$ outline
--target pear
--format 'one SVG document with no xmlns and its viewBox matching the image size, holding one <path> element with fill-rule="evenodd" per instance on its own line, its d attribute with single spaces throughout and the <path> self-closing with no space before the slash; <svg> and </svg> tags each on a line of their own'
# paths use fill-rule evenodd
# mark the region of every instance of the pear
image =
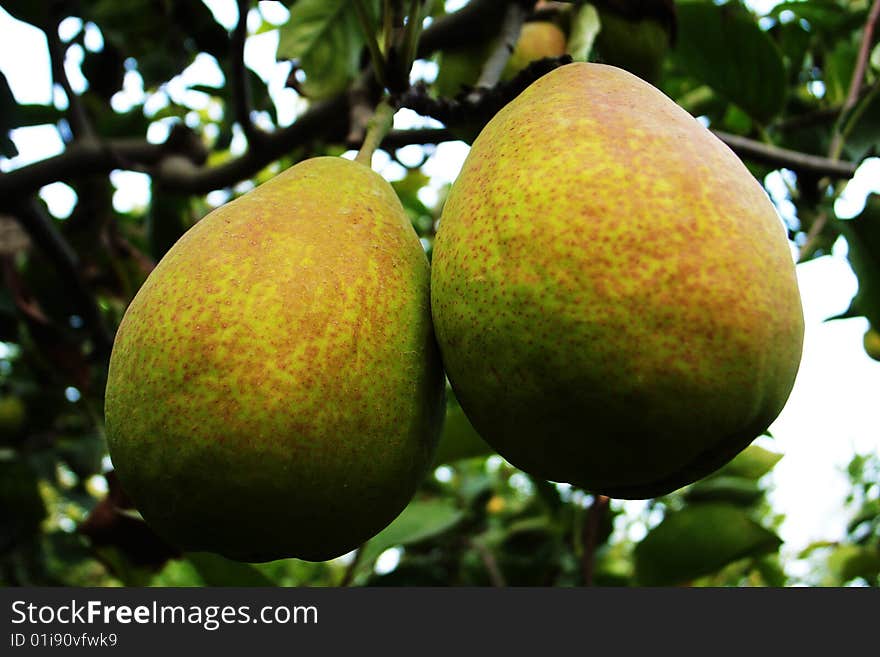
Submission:
<svg viewBox="0 0 880 657">
<path fill-rule="evenodd" d="M 711 473 L 743 449 L 777 417 L 791 391 L 800 360 L 804 326 L 794 264 L 781 221 L 759 183 L 724 144 L 658 90 L 628 72 L 607 65 L 575 63 L 557 69 L 536 81 L 490 120 L 473 145 L 443 209 L 432 258 L 432 307 L 435 329 L 448 377 L 460 404 L 481 436 L 512 464 L 539 477 L 572 484 L 613 497 L 644 498 L 664 494 Z"/>
<path fill-rule="evenodd" d="M 498 37 L 494 36 L 477 44 L 446 51 L 442 54 L 438 76 L 435 82 L 435 89 L 440 96 L 454 97 L 474 86 L 477 82 L 486 60 L 498 44 Z M 566 53 L 566 36 L 560 27 L 550 21 L 537 21 L 523 24 L 516 45 L 501 74 L 501 80 L 509 80 L 534 60 L 550 57 L 557 57 Z"/>
<path fill-rule="evenodd" d="M 870 326 L 863 336 L 863 344 L 866 354 L 872 359 L 880 361 L 880 331 Z"/>
<path fill-rule="evenodd" d="M 318 562 L 347 553 L 382 529 L 405 507 L 432 461 L 443 413 L 444 379 L 432 330 L 429 306 L 429 263 L 418 239 L 391 186 L 365 165 L 340 158 L 322 157 L 303 161 L 241 197 L 211 212 L 175 243 L 148 278 L 124 314 L 111 354 L 105 404 L 108 447 L 121 483 L 146 520 L 163 537 L 184 549 L 212 551 L 243 562 L 295 557 Z"/>
<path fill-rule="evenodd" d="M 521 70 L 527 66 L 533 61 L 549 57 L 558 57 L 566 53 L 566 36 L 562 29 L 554 23 L 549 21 L 536 21 L 524 23 L 515 47 L 502 73 L 502 79 L 507 80 L 512 78 Z"/>
</svg>

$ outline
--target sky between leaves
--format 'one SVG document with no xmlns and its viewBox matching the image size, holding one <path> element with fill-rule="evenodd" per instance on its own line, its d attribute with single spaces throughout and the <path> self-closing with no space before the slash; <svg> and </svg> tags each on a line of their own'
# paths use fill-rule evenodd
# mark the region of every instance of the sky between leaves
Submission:
<svg viewBox="0 0 880 657">
<path fill-rule="evenodd" d="M 775 439 L 760 439 L 762 445 L 785 454 L 771 474 L 775 484 L 770 496 L 773 507 L 787 516 L 779 534 L 787 542 L 784 549 L 794 555 L 813 540 L 833 540 L 842 536 L 847 521 L 841 506 L 848 487 L 842 471 L 854 452 L 880 451 L 880 425 L 876 403 L 880 382 L 880 363 L 870 360 L 862 349 L 862 336 L 868 323 L 862 318 L 825 322 L 827 318 L 845 310 L 858 285 L 845 258 L 847 244 L 840 238 L 830 255 L 797 266 L 806 322 L 804 353 L 799 374 L 788 404 L 770 429 Z M 16 21 L 0 8 L 0 66 L 19 102 L 67 104 L 62 93 L 53 94 L 46 41 L 40 30 Z M 293 91 L 284 87 L 289 65 L 274 62 L 279 33 L 272 30 L 248 38 L 244 61 L 267 82 L 282 125 L 290 124 L 305 107 Z M 0 158 L 0 171 L 7 171 L 61 152 L 63 144 L 55 126 L 39 126 L 15 130 L 12 135 L 21 155 L 11 160 Z M 222 84 L 223 76 L 213 57 L 202 54 L 183 74 L 168 84 L 164 93 L 194 108 L 211 110 L 209 97 L 186 88 L 193 84 Z M 460 141 L 437 146 L 422 169 L 432 178 L 424 202 L 433 204 L 432 191 L 455 179 L 469 148 Z M 864 161 L 836 208 L 839 217 L 853 217 L 861 211 L 868 191 L 880 192 L 880 157 Z M 145 206 L 149 200 L 149 178 L 141 173 L 116 171 L 110 177 L 116 189 L 114 204 L 121 213 Z M 72 189 L 61 182 L 46 186 L 40 194 L 56 217 L 68 217 L 77 199 Z M 139 74 L 132 71 L 126 75 L 123 90 L 113 98 L 114 109 L 124 111 L 145 99 Z M 793 211 L 785 197 L 784 172 L 772 172 L 765 183 L 782 217 Z M 220 23 L 231 30 L 238 20 L 235 0 L 204 0 Z M 66 70 L 76 92 L 86 84 L 79 68 L 83 55 L 76 45 L 68 54 Z M 372 167 L 391 180 L 402 177 L 405 171 L 380 150 L 374 157 Z M 263 18 L 274 25 L 284 23 L 288 13 L 279 2 L 259 2 Z M 403 109 L 395 117 L 395 127 L 407 128 L 440 124 Z M 422 146 L 408 146 L 399 153 L 401 161 L 421 162 Z M 149 141 L 163 142 L 169 125 L 155 121 L 148 133 Z M 103 44 L 99 29 L 87 28 L 85 46 L 99 51 Z M 412 77 L 429 79 L 436 73 L 432 63 L 417 62 Z M 161 92 L 148 99 L 144 109 L 154 113 L 168 101 Z M 754 0 L 750 3 L 761 15 L 776 5 L 775 0 Z M 226 192 L 214 191 L 207 197 L 212 205 L 220 205 L 228 198 Z M 233 139 L 233 151 L 245 149 L 242 134 Z M 254 32 L 261 22 L 254 9 L 250 28 Z M 80 25 L 72 19 L 62 30 L 78 31 Z M 464 3 L 446 2 L 450 10 Z M 625 503 L 635 511 L 640 502 Z"/>
</svg>

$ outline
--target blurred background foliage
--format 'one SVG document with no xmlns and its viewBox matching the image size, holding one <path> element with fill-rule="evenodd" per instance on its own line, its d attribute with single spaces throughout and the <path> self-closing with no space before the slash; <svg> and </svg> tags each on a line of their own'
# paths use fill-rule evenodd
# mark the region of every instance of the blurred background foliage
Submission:
<svg viewBox="0 0 880 657">
<path fill-rule="evenodd" d="M 783 519 L 767 500 L 780 454 L 764 436 L 720 471 L 673 494 L 643 503 L 624 503 L 530 477 L 501 460 L 475 433 L 451 394 L 436 466 L 404 514 L 355 553 L 323 564 L 289 560 L 254 565 L 232 562 L 212 554 L 182 554 L 152 533 L 119 489 L 106 453 L 102 422 L 103 390 L 111 335 L 127 305 L 154 265 L 181 234 L 213 208 L 307 156 L 345 153 L 356 141 L 358 97 L 371 94 L 364 37 L 349 2 L 337 0 L 237 3 L 247 17 L 246 33 L 230 2 L 189 0 L 1 0 L 5 12 L 44 31 L 55 85 L 53 105 L 20 104 L 5 75 L 0 74 L 0 154 L 9 160 L 18 153 L 10 130 L 53 124 L 64 142 L 64 153 L 0 176 L 0 582 L 6 585 L 340 585 L 584 585 L 880 585 L 880 457 L 858 454 L 849 465 L 848 529 L 839 540 L 814 543 L 798 555 L 787 554 L 776 531 Z M 759 13 L 744 2 L 603 0 L 591 3 L 529 2 L 528 21 L 555 23 L 568 37 L 568 52 L 576 59 L 615 63 L 649 79 L 709 127 L 742 138 L 738 151 L 758 180 L 784 168 L 784 219 L 801 261 L 825 254 L 843 234 L 860 290 L 846 316 L 863 316 L 880 327 L 880 201 L 872 196 L 860 216 L 845 221 L 835 216 L 835 202 L 857 163 L 877 153 L 880 134 L 880 49 L 869 35 L 877 5 L 863 0 L 808 0 L 778 3 Z M 414 78 L 435 108 L 471 92 L 511 2 L 421 3 L 427 17 Z M 447 120 L 394 131 L 386 144 L 393 185 L 429 253 L 447 185 L 433 183 L 425 164 L 439 142 L 469 134 L 468 117 L 447 112 Z M 274 54 L 287 76 L 275 87 L 242 62 L 245 40 L 268 32 L 279 34 Z M 109 173 L 132 170 L 151 177 L 147 204 L 115 203 L 120 190 Z M 66 217 L 47 213 L 45 184 L 66 183 L 76 197 Z M 206 57 L 220 78 L 191 81 L 182 72 Z M 366 2 L 379 31 L 400 2 Z M 880 359 L 880 347 L 866 337 L 865 349 Z M 426 144 L 418 157 L 402 155 L 412 145 Z M 232 21 L 221 22 L 223 5 L 231 5 Z M 848 175 L 832 168 L 835 163 L 851 163 Z M 74 91 L 72 69 L 82 79 Z"/>
</svg>

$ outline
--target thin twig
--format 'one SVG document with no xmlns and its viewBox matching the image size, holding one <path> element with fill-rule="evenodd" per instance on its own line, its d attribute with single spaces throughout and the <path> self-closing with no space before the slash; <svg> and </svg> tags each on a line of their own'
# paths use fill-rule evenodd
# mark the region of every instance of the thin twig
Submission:
<svg viewBox="0 0 880 657">
<path fill-rule="evenodd" d="M 514 1 L 507 7 L 497 44 L 485 62 L 477 82 L 468 99 L 474 102 L 478 101 L 482 90 L 495 87 L 500 80 L 505 67 L 517 43 L 527 12 L 523 4 Z"/>
<path fill-rule="evenodd" d="M 408 21 L 405 30 L 402 47 L 402 57 L 400 64 L 402 69 L 401 73 L 403 78 L 408 79 L 410 70 L 415 59 L 420 35 L 422 28 L 422 0 L 410 0 L 408 15 Z"/>
<path fill-rule="evenodd" d="M 846 137 L 844 123 L 848 114 L 858 100 L 866 68 L 868 56 L 872 45 L 874 29 L 880 15 L 880 0 L 875 0 L 868 15 L 864 28 L 861 42 L 847 95 L 837 120 L 828 153 L 829 159 L 833 161 L 838 161 L 842 152 Z M 802 261 L 808 257 L 821 237 L 829 220 L 829 213 L 823 211 L 815 219 L 808 232 L 807 239 L 799 250 L 798 262 Z M 820 191 L 832 182 L 827 177 L 823 177 L 819 182 Z"/>
<path fill-rule="evenodd" d="M 854 175 L 857 165 L 850 162 L 843 162 L 828 158 L 803 153 L 770 145 L 740 136 L 714 130 L 712 132 L 742 158 L 755 162 L 788 169 L 798 172 L 824 176 L 835 179 L 848 179 Z"/>
<path fill-rule="evenodd" d="M 254 123 L 252 119 L 253 108 L 251 87 L 247 68 L 244 61 L 244 54 L 247 35 L 247 21 L 250 4 L 249 0 L 237 0 L 239 19 L 232 36 L 232 46 L 230 55 L 232 72 L 231 80 L 235 113 L 237 119 L 250 145 L 261 140 L 266 136 Z"/>
<path fill-rule="evenodd" d="M 102 358 L 108 356 L 112 347 L 113 338 L 106 328 L 93 293 L 82 276 L 77 255 L 58 230 L 39 202 L 34 199 L 16 206 L 13 214 L 19 221 L 35 245 L 39 247 L 58 268 L 59 280 L 66 286 L 77 304 L 84 323 L 92 335 L 96 355 Z"/>
<path fill-rule="evenodd" d="M 485 567 L 491 583 L 493 587 L 507 587 L 506 581 L 498 565 L 497 561 L 491 551 L 485 544 L 478 540 L 473 540 L 469 543 L 478 553 Z"/>
<path fill-rule="evenodd" d="M 370 57 L 376 78 L 383 88 L 387 88 L 388 84 L 386 66 L 386 59 L 379 46 L 370 16 L 366 6 L 363 0 L 354 0 L 353 4 L 358 21 L 361 28 Z"/>
<path fill-rule="evenodd" d="M 595 560 L 595 551 L 597 547 L 600 522 L 610 502 L 610 498 L 603 495 L 596 495 L 588 513 L 587 519 L 583 529 L 583 550 L 581 564 L 584 586 L 593 586 Z"/>
<path fill-rule="evenodd" d="M 843 122 L 847 114 L 854 106 L 858 100 L 866 70 L 867 64 L 873 41 L 873 33 L 880 14 L 880 0 L 874 0 L 864 27 L 861 41 L 847 95 L 843 105 L 829 151 L 829 157 L 833 159 L 839 159 L 845 140 L 843 129 Z"/>
<path fill-rule="evenodd" d="M 363 546 L 357 549 L 352 559 L 347 566 L 339 585 L 341 587 L 347 587 L 352 585 L 355 576 L 362 560 L 362 556 L 364 551 Z"/>
<path fill-rule="evenodd" d="M 55 83 L 61 86 L 68 100 L 68 117 L 73 137 L 79 139 L 88 138 L 94 135 L 91 123 L 79 96 L 73 90 L 65 69 L 65 60 L 66 50 L 61 42 L 58 32 L 58 20 L 52 19 L 45 30 L 49 50 L 52 76 Z"/>
<path fill-rule="evenodd" d="M 367 166 L 371 166 L 372 156 L 392 127 L 393 117 L 395 111 L 391 104 L 386 101 L 382 101 L 376 108 L 374 113 L 368 124 L 365 139 L 355 159 L 359 162 Z"/>
</svg>

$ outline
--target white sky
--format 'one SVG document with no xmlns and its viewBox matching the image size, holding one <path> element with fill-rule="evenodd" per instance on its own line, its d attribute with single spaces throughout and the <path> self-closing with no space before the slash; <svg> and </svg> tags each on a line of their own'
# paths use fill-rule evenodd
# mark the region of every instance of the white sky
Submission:
<svg viewBox="0 0 880 657">
<path fill-rule="evenodd" d="M 825 322 L 826 318 L 845 310 L 858 285 L 845 258 L 846 243 L 839 239 L 832 255 L 797 266 L 807 326 L 802 364 L 790 401 L 771 428 L 776 440 L 762 444 L 785 454 L 773 472 L 775 487 L 771 498 L 776 508 L 788 517 L 780 532 L 792 554 L 813 540 L 840 538 L 846 523 L 841 504 L 847 489 L 843 469 L 855 451 L 880 451 L 880 424 L 877 419 L 877 393 L 880 388 L 880 364 L 865 356 L 861 339 L 868 323 L 862 318 Z M 19 103 L 66 103 L 63 93 L 52 91 L 45 38 L 38 30 L 16 21 L 0 8 L 0 68 L 6 75 Z M 278 32 L 270 31 L 248 39 L 245 61 L 266 80 L 279 109 L 280 123 L 287 125 L 305 107 L 292 90 L 283 88 L 288 66 L 273 61 Z M 223 77 L 215 61 L 206 55 L 146 102 L 150 115 L 167 103 L 167 96 L 215 113 L 208 96 L 185 89 L 190 83 L 222 83 Z M 63 146 L 55 126 L 41 126 L 17 130 L 12 134 L 21 154 L 12 160 L 0 159 L 0 171 L 7 171 L 60 152 Z M 858 215 L 869 190 L 880 192 L 880 158 L 863 163 L 836 209 L 842 217 Z M 468 147 L 457 141 L 439 146 L 424 168 L 432 178 L 431 187 L 434 191 L 457 176 Z M 149 197 L 149 179 L 142 174 L 119 171 L 110 176 L 117 190 L 113 203 L 121 212 L 147 204 Z M 67 216 L 76 200 L 73 190 L 62 182 L 45 187 L 41 193 L 55 216 Z M 113 99 L 114 108 L 122 111 L 141 101 L 144 93 L 138 73 L 128 72 L 123 90 Z M 230 29 L 238 19 L 234 0 L 208 0 L 217 20 Z M 83 54 L 77 45 L 68 55 L 67 69 L 76 91 L 86 84 L 78 68 Z M 783 217 L 790 213 L 779 173 L 774 174 L 766 181 Z M 400 167 L 379 151 L 373 161 L 374 168 L 393 180 L 403 174 Z M 403 109 L 395 117 L 396 128 L 438 124 Z M 260 2 L 266 20 L 281 24 L 287 13 L 278 3 Z M 148 133 L 151 141 L 163 140 L 168 127 L 155 122 Z M 100 32 L 90 28 L 86 46 L 100 48 Z M 419 146 L 401 151 L 401 159 L 420 160 Z M 430 65 L 417 70 L 416 75 L 432 76 Z M 226 196 L 216 192 L 210 200 L 221 204 Z M 79 27 L 74 20 L 62 28 L 72 31 Z M 255 14 L 250 21 L 252 30 L 260 24 Z M 433 192 L 427 191 L 425 201 L 431 204 Z M 234 148 L 244 148 L 240 136 Z"/>
</svg>

